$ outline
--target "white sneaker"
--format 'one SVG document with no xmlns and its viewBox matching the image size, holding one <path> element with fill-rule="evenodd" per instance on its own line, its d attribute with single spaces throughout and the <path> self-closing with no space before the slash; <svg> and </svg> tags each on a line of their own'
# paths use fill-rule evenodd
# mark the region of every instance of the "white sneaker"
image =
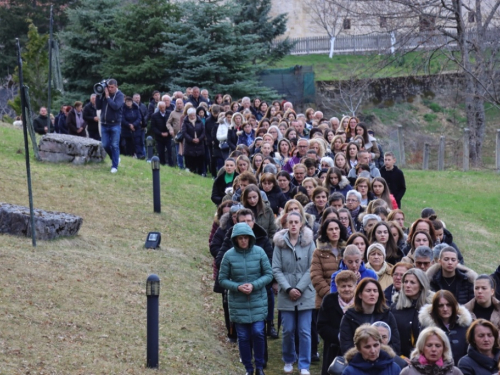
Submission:
<svg viewBox="0 0 500 375">
<path fill-rule="evenodd" d="M 284 368 L 284 372 L 287 374 L 291 374 L 293 371 L 293 363 L 289 363 L 285 364 Z"/>
<path fill-rule="evenodd" d="M 111 173 L 114 173 L 112 174 L 117 173 L 118 169 L 117 171 L 117 168 L 111 168 Z"/>
<path fill-rule="evenodd" d="M 300 374 L 303 375 L 310 375 L 310 374 L 309 370 L 305 369 L 301 369 Z"/>
<path fill-rule="evenodd" d="M 121 158 L 119 158 L 118 164 L 119 166 L 121 162 Z"/>
</svg>

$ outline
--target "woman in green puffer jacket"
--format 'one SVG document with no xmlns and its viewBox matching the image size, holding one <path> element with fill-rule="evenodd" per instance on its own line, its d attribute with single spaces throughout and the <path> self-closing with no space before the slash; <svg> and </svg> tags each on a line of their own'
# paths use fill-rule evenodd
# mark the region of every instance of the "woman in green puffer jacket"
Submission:
<svg viewBox="0 0 500 375">
<path fill-rule="evenodd" d="M 256 375 L 263 375 L 265 344 L 265 321 L 268 313 L 266 285 L 272 281 L 272 270 L 267 255 L 261 247 L 255 245 L 256 240 L 252 230 L 247 223 L 237 223 L 233 228 L 231 239 L 234 247 L 227 251 L 222 261 L 219 273 L 219 282 L 221 286 L 229 291 L 229 311 L 231 321 L 235 323 L 238 339 L 240 356 L 248 374 L 254 374 L 252 359 L 252 348 L 254 354 Z"/>
</svg>

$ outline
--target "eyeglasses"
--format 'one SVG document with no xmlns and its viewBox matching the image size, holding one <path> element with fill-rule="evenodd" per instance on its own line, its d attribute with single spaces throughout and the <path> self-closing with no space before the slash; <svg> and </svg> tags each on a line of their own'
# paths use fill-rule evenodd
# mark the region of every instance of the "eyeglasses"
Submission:
<svg viewBox="0 0 500 375">
<path fill-rule="evenodd" d="M 354 202 L 358 202 L 358 200 L 356 199 L 348 199 L 345 201 L 351 203 Z"/>
<path fill-rule="evenodd" d="M 306 148 L 309 146 L 305 145 L 298 145 L 298 148 Z"/>
</svg>

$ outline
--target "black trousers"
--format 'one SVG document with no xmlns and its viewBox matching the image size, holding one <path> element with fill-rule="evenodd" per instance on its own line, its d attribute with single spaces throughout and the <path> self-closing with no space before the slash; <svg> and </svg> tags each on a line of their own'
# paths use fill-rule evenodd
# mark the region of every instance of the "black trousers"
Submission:
<svg viewBox="0 0 500 375">
<path fill-rule="evenodd" d="M 168 161 L 168 165 L 172 167 L 174 166 L 174 164 L 172 156 L 172 140 L 170 136 L 168 137 L 163 137 L 159 138 L 159 137 L 155 138 L 156 142 L 157 152 L 160 160 L 160 164 L 162 165 L 166 165 Z"/>
<path fill-rule="evenodd" d="M 204 164 L 205 163 L 205 159 L 204 155 L 196 156 L 190 156 L 184 155 L 185 163 L 190 172 L 199 174 L 200 176 L 203 172 Z"/>
</svg>

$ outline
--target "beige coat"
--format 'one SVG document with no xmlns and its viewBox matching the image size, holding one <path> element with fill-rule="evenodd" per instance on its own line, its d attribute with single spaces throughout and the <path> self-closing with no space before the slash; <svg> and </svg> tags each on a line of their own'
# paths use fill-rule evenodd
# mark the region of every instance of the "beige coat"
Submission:
<svg viewBox="0 0 500 375">
<path fill-rule="evenodd" d="M 323 298 L 330 293 L 331 275 L 338 270 L 341 259 L 340 253 L 341 253 L 340 247 L 338 250 L 339 256 L 334 255 L 330 244 L 321 242 L 318 239 L 317 243 L 317 247 L 313 253 L 310 271 L 311 279 L 313 285 L 316 291 L 315 308 L 319 309 L 321 305 Z"/>
</svg>

